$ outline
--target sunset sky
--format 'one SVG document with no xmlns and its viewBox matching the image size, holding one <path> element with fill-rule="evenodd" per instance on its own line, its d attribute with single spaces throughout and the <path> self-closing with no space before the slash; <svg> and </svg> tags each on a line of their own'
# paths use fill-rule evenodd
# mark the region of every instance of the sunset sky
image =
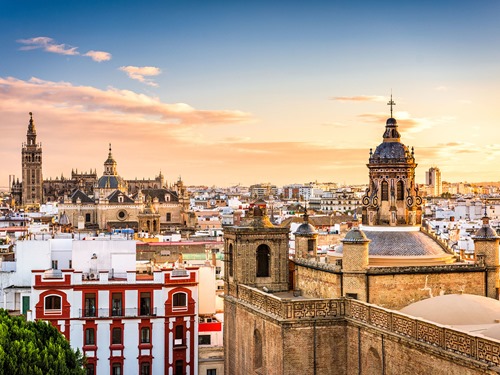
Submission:
<svg viewBox="0 0 500 375">
<path fill-rule="evenodd" d="M 43 177 L 70 176 L 72 169 L 102 173 L 110 142 L 120 175 L 127 179 L 153 177 L 161 171 L 169 183 L 181 176 L 185 183 L 223 186 L 269 182 L 279 185 L 315 181 L 359 184 L 368 182 L 368 151 L 380 143 L 390 108 L 386 105 L 392 89 L 402 142 L 415 148 L 417 182 L 425 182 L 425 169 L 438 165 L 445 181 L 499 181 L 500 175 L 500 4 L 499 0 L 467 1 L 168 1 L 130 1 L 124 0 L 88 1 L 51 1 L 0 0 L 0 121 L 2 146 L 0 150 L 0 186 L 8 186 L 8 175 L 21 176 L 21 144 L 25 141 L 30 110 L 34 116 L 39 141 L 43 145 Z"/>
</svg>

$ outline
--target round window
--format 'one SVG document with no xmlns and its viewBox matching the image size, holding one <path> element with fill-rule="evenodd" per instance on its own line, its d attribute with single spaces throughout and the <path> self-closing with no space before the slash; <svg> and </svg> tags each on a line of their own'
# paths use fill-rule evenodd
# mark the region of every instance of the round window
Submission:
<svg viewBox="0 0 500 375">
<path fill-rule="evenodd" d="M 118 219 L 123 220 L 127 217 L 127 215 L 126 211 L 122 210 L 117 213 Z"/>
</svg>

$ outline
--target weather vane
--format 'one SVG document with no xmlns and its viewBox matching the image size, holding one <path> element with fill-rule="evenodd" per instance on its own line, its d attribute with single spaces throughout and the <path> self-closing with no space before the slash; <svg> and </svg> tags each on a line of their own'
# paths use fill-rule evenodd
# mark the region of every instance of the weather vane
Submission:
<svg viewBox="0 0 500 375">
<path fill-rule="evenodd" d="M 389 105 L 390 105 L 391 119 L 393 116 L 393 106 L 397 104 L 393 101 L 392 96 L 392 91 L 391 93 L 391 97 L 390 101 L 386 104 Z"/>
</svg>

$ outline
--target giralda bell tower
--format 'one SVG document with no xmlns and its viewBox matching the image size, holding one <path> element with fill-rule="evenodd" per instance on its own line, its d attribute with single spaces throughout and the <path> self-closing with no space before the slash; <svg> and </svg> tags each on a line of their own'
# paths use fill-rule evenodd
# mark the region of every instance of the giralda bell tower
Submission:
<svg viewBox="0 0 500 375">
<path fill-rule="evenodd" d="M 36 205 L 42 203 L 43 194 L 42 159 L 42 148 L 41 143 L 36 143 L 36 130 L 32 112 L 29 112 L 30 118 L 27 133 L 27 141 L 22 146 L 22 201 L 23 205 Z"/>
</svg>

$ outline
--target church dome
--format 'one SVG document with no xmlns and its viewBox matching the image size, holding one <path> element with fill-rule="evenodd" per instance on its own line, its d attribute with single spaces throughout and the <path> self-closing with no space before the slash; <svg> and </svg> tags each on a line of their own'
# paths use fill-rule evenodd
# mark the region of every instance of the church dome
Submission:
<svg viewBox="0 0 500 375">
<path fill-rule="evenodd" d="M 474 239 L 483 240 L 493 240 L 498 238 L 498 236 L 496 232 L 489 224 L 489 219 L 486 215 L 482 220 L 483 220 L 483 224 L 481 228 L 478 229 L 473 237 Z"/>
<path fill-rule="evenodd" d="M 317 232 L 314 226 L 307 222 L 304 222 L 298 227 L 294 233 L 296 235 L 309 235 L 316 234 Z"/>
<path fill-rule="evenodd" d="M 400 310 L 403 313 L 428 320 L 437 323 L 447 325 L 468 325 L 491 324 L 495 323 L 500 317 L 500 301 L 495 299 L 482 296 L 467 294 L 446 294 L 448 295 L 437 296 L 413 303 Z"/>
<path fill-rule="evenodd" d="M 354 227 L 346 234 L 345 238 L 340 242 L 366 242 L 370 241 L 366 236 L 364 232 L 357 227 Z"/>
<path fill-rule="evenodd" d="M 98 179 L 98 188 L 109 189 L 121 189 L 124 185 L 125 184 L 123 180 L 120 176 L 108 175 L 104 175 Z"/>
<path fill-rule="evenodd" d="M 384 142 L 377 147 L 370 160 L 385 159 L 406 159 L 408 152 L 407 147 L 403 144 L 399 142 Z"/>
</svg>

